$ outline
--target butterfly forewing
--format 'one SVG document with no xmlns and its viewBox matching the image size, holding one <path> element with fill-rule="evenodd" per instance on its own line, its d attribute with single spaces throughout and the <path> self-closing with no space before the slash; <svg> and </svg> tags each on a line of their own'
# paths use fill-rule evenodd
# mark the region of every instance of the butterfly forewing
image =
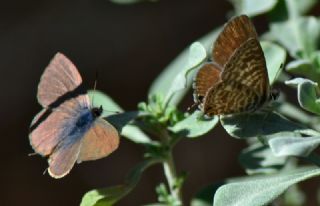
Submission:
<svg viewBox="0 0 320 206">
<path fill-rule="evenodd" d="M 226 25 L 223 30 L 219 35 L 213 47 L 212 53 L 213 59 L 218 65 L 224 66 L 228 62 L 230 58 L 237 49 L 245 42 L 250 38 L 257 38 L 257 34 L 253 25 L 249 18 L 245 15 L 241 15 L 230 20 Z"/>
<path fill-rule="evenodd" d="M 57 53 L 46 68 L 41 78 L 38 88 L 38 99 L 40 103 L 43 107 L 47 107 L 54 102 L 60 97 L 66 93 L 72 91 L 78 87 L 82 82 L 81 76 L 72 62 L 61 53 Z"/>
</svg>

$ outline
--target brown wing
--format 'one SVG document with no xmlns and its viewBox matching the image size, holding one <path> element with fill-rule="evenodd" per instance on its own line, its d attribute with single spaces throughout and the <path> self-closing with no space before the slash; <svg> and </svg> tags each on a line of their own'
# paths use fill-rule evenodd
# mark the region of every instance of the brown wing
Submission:
<svg viewBox="0 0 320 206">
<path fill-rule="evenodd" d="M 259 101 L 259 96 L 252 90 L 244 85 L 238 83 L 234 81 L 225 81 L 218 84 L 210 90 L 205 98 L 203 108 L 204 114 L 209 115 L 207 116 L 220 115 L 231 114 L 254 110 L 257 102 Z"/>
<path fill-rule="evenodd" d="M 229 21 L 226 25 L 223 30 L 219 35 L 217 39 L 214 44 L 212 53 L 213 59 L 216 63 L 224 67 L 231 57 L 236 50 L 244 43 L 250 38 L 257 38 L 257 34 L 253 25 L 249 18 L 245 15 L 241 15 L 234 18 Z"/>
<path fill-rule="evenodd" d="M 221 75 L 222 81 L 234 81 L 246 86 L 254 91 L 259 97 L 265 98 L 262 96 L 268 96 L 269 92 L 269 86 L 270 88 L 269 82 L 265 59 L 262 49 L 257 39 L 252 38 L 238 48 L 234 54 L 227 63 L 224 70 Z"/>
<path fill-rule="evenodd" d="M 193 87 L 194 87 L 194 99 L 196 103 L 201 103 L 207 92 L 210 88 L 220 81 L 220 77 L 221 69 L 218 65 L 210 63 L 208 63 L 201 67 L 196 75 Z"/>
<path fill-rule="evenodd" d="M 111 153 L 118 148 L 119 142 L 119 136 L 117 130 L 110 124 L 106 121 L 99 118 L 95 120 L 94 124 L 85 135 L 82 141 L 82 144 L 80 152 L 78 159 L 78 162 L 99 159 L 107 156 Z"/>
<path fill-rule="evenodd" d="M 38 86 L 38 92 L 37 96 L 40 104 L 44 107 L 46 107 L 52 103 L 60 97 L 66 93 L 75 89 L 81 84 L 82 80 L 80 75 L 77 69 L 71 61 L 61 53 L 57 53 L 46 68 L 41 78 L 40 82 Z"/>
<path fill-rule="evenodd" d="M 81 144 L 81 138 L 78 138 L 77 141 L 73 141 L 73 139 L 68 138 L 64 140 L 66 141 L 61 142 L 50 156 L 49 161 L 48 159 L 49 166 L 48 171 L 50 175 L 51 176 L 55 178 L 61 178 L 69 173 L 72 168 L 74 165 L 79 155 Z"/>
<path fill-rule="evenodd" d="M 238 48 L 227 63 L 221 75 L 222 82 L 210 89 L 204 101 L 204 105 L 203 109 L 206 115 L 229 114 L 255 110 L 265 103 L 269 94 L 269 83 L 265 60 L 261 47 L 257 39 L 252 38 Z"/>
</svg>

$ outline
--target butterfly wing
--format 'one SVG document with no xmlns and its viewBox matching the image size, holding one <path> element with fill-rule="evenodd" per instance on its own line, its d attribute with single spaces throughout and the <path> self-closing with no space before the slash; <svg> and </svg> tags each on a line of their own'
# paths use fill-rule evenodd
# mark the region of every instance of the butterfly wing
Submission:
<svg viewBox="0 0 320 206">
<path fill-rule="evenodd" d="M 119 136 L 117 131 L 113 126 L 103 119 L 97 118 L 93 124 L 93 126 L 88 130 L 83 139 L 82 142 L 80 153 L 78 158 L 78 162 L 99 159 L 107 156 L 114 151 L 118 147 L 119 143 Z"/>
<path fill-rule="evenodd" d="M 256 105 L 255 105 L 258 100 L 259 102 L 259 96 L 251 89 L 237 82 L 233 81 L 225 81 L 221 82 L 214 87 L 210 89 L 204 101 L 203 109 L 204 113 L 208 116 L 219 115 L 223 115 L 237 113 L 254 110 Z"/>
<path fill-rule="evenodd" d="M 217 39 L 214 44 L 212 52 L 213 60 L 222 67 L 224 67 L 236 50 L 244 43 L 251 38 L 257 38 L 257 34 L 253 25 L 249 18 L 245 15 L 241 15 L 234 18 L 229 21 L 226 25 L 223 30 L 219 35 Z"/>
<path fill-rule="evenodd" d="M 228 114 L 254 110 L 258 108 L 267 101 L 269 93 L 269 83 L 265 59 L 260 45 L 257 39 L 252 38 L 238 48 L 227 63 L 221 75 L 222 82 L 218 84 L 209 90 L 204 101 L 204 112 L 210 116 L 216 114 Z"/>
<path fill-rule="evenodd" d="M 209 89 L 219 82 L 220 78 L 221 69 L 218 65 L 210 63 L 208 63 L 201 67 L 198 72 L 195 78 L 193 86 L 194 90 L 194 99 L 196 103 L 202 103 L 202 101 L 206 94 Z"/>
<path fill-rule="evenodd" d="M 37 96 L 40 104 L 44 107 L 48 106 L 54 102 L 60 97 L 68 92 L 72 91 L 78 87 L 82 82 L 81 76 L 76 68 L 72 62 L 66 57 L 62 53 L 57 53 L 46 68 L 41 78 L 40 82 L 38 86 L 38 92 Z"/>
</svg>

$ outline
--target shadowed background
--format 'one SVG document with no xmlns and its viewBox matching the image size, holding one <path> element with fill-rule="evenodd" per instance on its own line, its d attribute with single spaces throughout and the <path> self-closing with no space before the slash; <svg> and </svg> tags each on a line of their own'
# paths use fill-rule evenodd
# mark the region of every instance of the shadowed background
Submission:
<svg viewBox="0 0 320 206">
<path fill-rule="evenodd" d="M 232 8 L 228 1 L 212 0 L 184 1 L 172 0 L 161 0 L 155 3 L 144 3 L 126 6 L 113 4 L 106 0 L 61 1 L 63 0 L 49 1 L 32 0 L 24 1 L 13 0 L 0 7 L 0 83 L 2 90 L 2 100 L 0 104 L 2 119 L 1 125 L 2 137 L 1 162 L 1 205 L 78 205 L 84 193 L 94 188 L 104 187 L 122 183 L 127 172 L 142 159 L 144 149 L 121 137 L 120 148 L 109 157 L 96 161 L 76 165 L 69 175 L 64 178 L 56 180 L 43 173 L 47 166 L 47 161 L 39 156 L 28 157 L 28 154 L 33 152 L 28 139 L 28 128 L 33 117 L 41 108 L 36 99 L 37 85 L 44 69 L 56 52 L 60 51 L 70 58 L 78 68 L 87 87 L 92 89 L 97 69 L 99 73 L 98 89 L 108 94 L 126 110 L 135 110 L 138 102 L 146 100 L 148 89 L 152 82 L 165 66 L 194 41 L 218 26 L 226 22 L 226 15 Z M 199 190 L 208 184 L 233 176 L 242 175 L 243 173 L 237 161 L 237 155 L 245 143 L 228 137 L 220 126 L 204 137 L 194 140 L 185 140 L 180 142 L 174 151 L 178 172 L 187 171 L 188 176 L 184 189 L 184 198 L 188 201 Z M 118 203 L 118 205 L 139 205 L 156 202 L 155 186 L 160 182 L 165 182 L 161 165 L 157 165 L 147 170 L 143 175 L 140 183 L 130 194 Z M 188 104 L 192 104 L 192 96 L 190 92 L 181 108 L 184 112 Z M 255 24 L 260 30 L 265 25 Z"/>
</svg>

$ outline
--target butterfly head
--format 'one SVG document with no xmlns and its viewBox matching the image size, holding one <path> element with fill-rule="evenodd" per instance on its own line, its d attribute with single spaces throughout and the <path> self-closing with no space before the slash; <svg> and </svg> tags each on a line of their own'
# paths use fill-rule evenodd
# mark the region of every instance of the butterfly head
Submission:
<svg viewBox="0 0 320 206">
<path fill-rule="evenodd" d="M 279 90 L 275 89 L 272 89 L 270 93 L 269 99 L 270 101 L 274 101 L 277 100 L 280 94 Z"/>
<path fill-rule="evenodd" d="M 100 107 L 95 107 L 91 109 L 91 111 L 93 115 L 95 118 L 100 116 L 102 114 L 103 110 L 103 108 L 101 104 Z"/>
</svg>

